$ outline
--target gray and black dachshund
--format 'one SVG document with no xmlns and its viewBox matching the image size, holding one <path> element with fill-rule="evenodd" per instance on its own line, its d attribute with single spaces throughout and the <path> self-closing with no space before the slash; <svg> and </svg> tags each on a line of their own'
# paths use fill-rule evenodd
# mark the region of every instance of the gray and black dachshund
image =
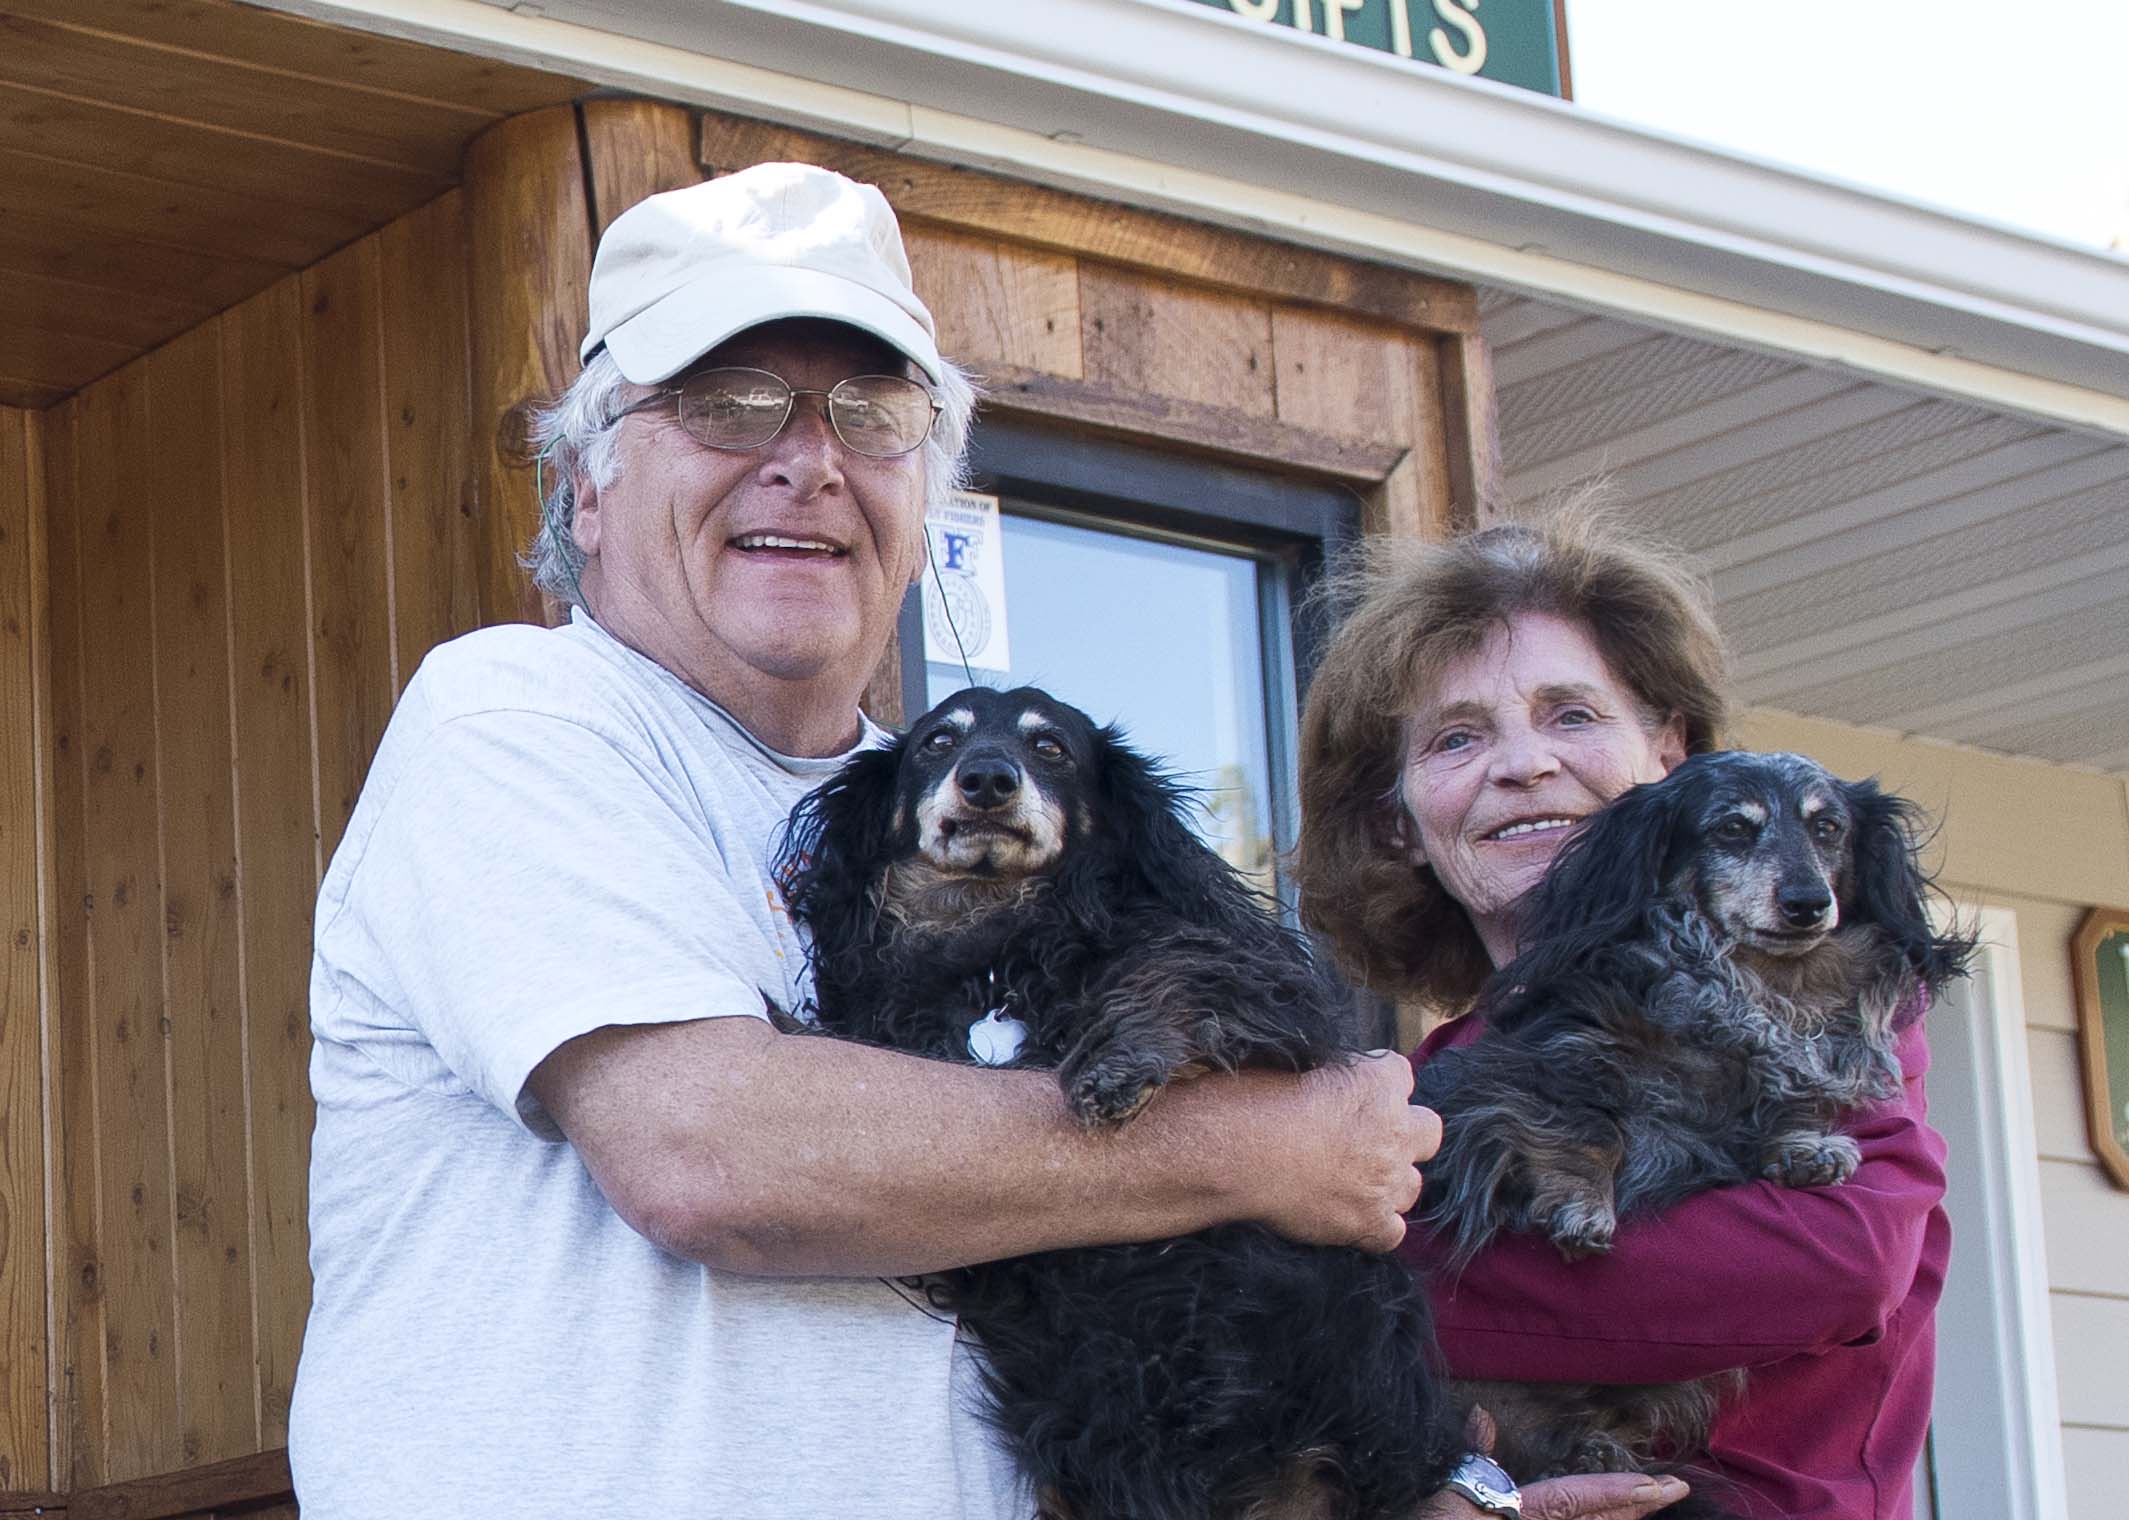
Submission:
<svg viewBox="0 0 2129 1520">
<path fill-rule="evenodd" d="M 968 689 L 945 700 L 891 746 L 857 757 L 797 809 L 786 845 L 788 902 L 809 933 L 820 1029 L 941 1059 L 1054 1070 L 1072 1113 L 1094 1129 L 1128 1122 L 1171 1081 L 1204 1070 L 1257 1066 L 1299 1071 L 1344 1059 L 1356 1046 L 1345 1000 L 1303 943 L 1183 821 L 1185 795 L 1111 729 L 1036 689 Z M 1442 1483 L 1464 1447 L 1464 1417 L 1440 1371 L 1424 1289 L 1400 1261 L 1358 1250 L 1300 1244 L 1239 1222 L 1175 1240 L 1051 1252 L 970 1267 L 927 1283 L 934 1302 L 957 1313 L 986 1350 L 990 1414 L 1032 1485 L 1045 1520 L 1200 1520 L 1307 1515 L 1313 1520 L 1407 1520 Z"/>
<path fill-rule="evenodd" d="M 1963 972 L 1973 940 L 1932 925 L 1919 809 L 1869 782 L 1842 781 L 1802 755 L 1718 752 L 1689 759 L 1663 780 L 1629 790 L 1566 843 L 1540 887 L 1518 957 L 1491 978 L 1477 1005 L 1485 1033 L 1423 1066 L 1413 1099 L 1441 1112 L 1446 1140 L 1426 1172 L 1419 1217 L 1434 1227 L 1458 1270 L 1500 1231 L 1543 1233 L 1569 1258 L 1608 1251 L 1620 1218 L 1657 1211 L 1708 1187 L 1763 1179 L 1795 1188 L 1841 1185 L 1855 1172 L 1859 1150 L 1839 1129 L 1845 1117 L 1899 1093 L 1898 1038 L 1940 988 Z M 1502 1460 L 1520 1476 L 1648 1465 L 1653 1445 L 1688 1454 L 1703 1442 L 1722 1390 L 1698 1383 L 1661 1388 L 1487 1387 L 1478 1396 L 1502 1423 Z"/>
</svg>

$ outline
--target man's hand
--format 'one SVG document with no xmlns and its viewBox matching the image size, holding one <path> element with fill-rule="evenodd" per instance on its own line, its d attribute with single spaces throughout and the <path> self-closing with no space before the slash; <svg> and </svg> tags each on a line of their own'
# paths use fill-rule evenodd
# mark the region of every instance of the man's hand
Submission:
<svg viewBox="0 0 2129 1520">
<path fill-rule="evenodd" d="M 1300 1079 L 1272 1077 L 1262 1083 L 1265 1105 L 1258 1131 L 1261 1141 L 1252 1180 L 1261 1187 L 1255 1217 L 1278 1232 L 1300 1241 L 1386 1251 L 1401 1243 L 1405 1230 L 1404 1214 L 1418 1202 L 1421 1186 L 1420 1164 L 1434 1155 L 1441 1141 L 1441 1123 L 1434 1111 L 1409 1104 L 1414 1075 L 1408 1061 L 1392 1052 L 1376 1052 L 1348 1063 L 1322 1068 Z"/>
<path fill-rule="evenodd" d="M 1689 1490 L 1678 1478 L 1610 1473 L 1571 1476 L 1537 1482 L 1521 1488 L 1524 1520 L 1639 1520 L 1683 1498 Z M 1419 1520 L 1489 1520 L 1486 1513 L 1456 1493 L 1445 1491 L 1433 1497 L 1419 1512 Z"/>
</svg>

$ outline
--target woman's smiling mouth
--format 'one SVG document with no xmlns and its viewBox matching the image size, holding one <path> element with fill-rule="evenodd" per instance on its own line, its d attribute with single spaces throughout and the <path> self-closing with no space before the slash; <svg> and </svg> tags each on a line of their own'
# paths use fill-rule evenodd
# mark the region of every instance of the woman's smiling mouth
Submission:
<svg viewBox="0 0 2129 1520">
<path fill-rule="evenodd" d="M 1580 823 L 1581 818 L 1562 816 L 1551 816 L 1520 820 L 1500 827 L 1481 836 L 1486 842 L 1498 842 L 1571 828 Z"/>
</svg>

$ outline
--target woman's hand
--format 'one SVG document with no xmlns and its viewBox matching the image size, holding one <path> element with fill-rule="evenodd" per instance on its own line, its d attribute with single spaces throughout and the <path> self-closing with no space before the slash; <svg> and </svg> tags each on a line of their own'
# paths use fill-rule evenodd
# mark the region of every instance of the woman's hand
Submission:
<svg viewBox="0 0 2129 1520">
<path fill-rule="evenodd" d="M 1575 1474 L 1520 1486 L 1523 1520 L 1638 1520 L 1680 1500 L 1690 1491 L 1678 1477 L 1629 1473 Z M 1486 1520 L 1486 1512 L 1459 1494 L 1445 1489 L 1426 1502 L 1416 1520 Z M 1474 1449 L 1491 1454 L 1497 1437 L 1497 1425 L 1491 1413 L 1482 1406 L 1472 1408 L 1465 1432 Z"/>
<path fill-rule="evenodd" d="M 1537 1482 L 1521 1488 L 1524 1520 L 1639 1520 L 1683 1498 L 1689 1489 L 1677 1478 L 1608 1473 L 1569 1476 Z M 1458 1494 L 1446 1490 L 1434 1496 L 1419 1512 L 1419 1520 L 1487 1520 L 1486 1513 Z"/>
</svg>

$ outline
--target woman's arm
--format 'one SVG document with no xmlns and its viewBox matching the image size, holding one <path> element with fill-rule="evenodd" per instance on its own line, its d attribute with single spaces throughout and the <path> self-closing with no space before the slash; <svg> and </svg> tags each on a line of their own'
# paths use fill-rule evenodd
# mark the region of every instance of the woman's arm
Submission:
<svg viewBox="0 0 2129 1520">
<path fill-rule="evenodd" d="M 1763 1182 L 1722 1188 L 1686 1200 L 1659 1217 L 1626 1222 L 1608 1255 L 1568 1263 L 1540 1236 L 1505 1236 L 1486 1249 L 1455 1280 L 1436 1279 L 1437 1327 L 1450 1365 L 1459 1376 L 1517 1381 L 1659 1382 L 1686 1379 L 1875 1336 L 1913 1284 L 1930 1217 L 1943 1195 L 1944 1142 L 1926 1123 L 1922 1081 L 1928 1056 L 1918 1021 L 1902 1040 L 1906 1094 L 1845 1128 L 1862 1150 L 1862 1163 L 1848 1184 L 1800 1190 Z M 1400 1250 L 1413 1264 L 1433 1272 L 1441 1257 L 1430 1232 L 1416 1226 Z"/>
</svg>

